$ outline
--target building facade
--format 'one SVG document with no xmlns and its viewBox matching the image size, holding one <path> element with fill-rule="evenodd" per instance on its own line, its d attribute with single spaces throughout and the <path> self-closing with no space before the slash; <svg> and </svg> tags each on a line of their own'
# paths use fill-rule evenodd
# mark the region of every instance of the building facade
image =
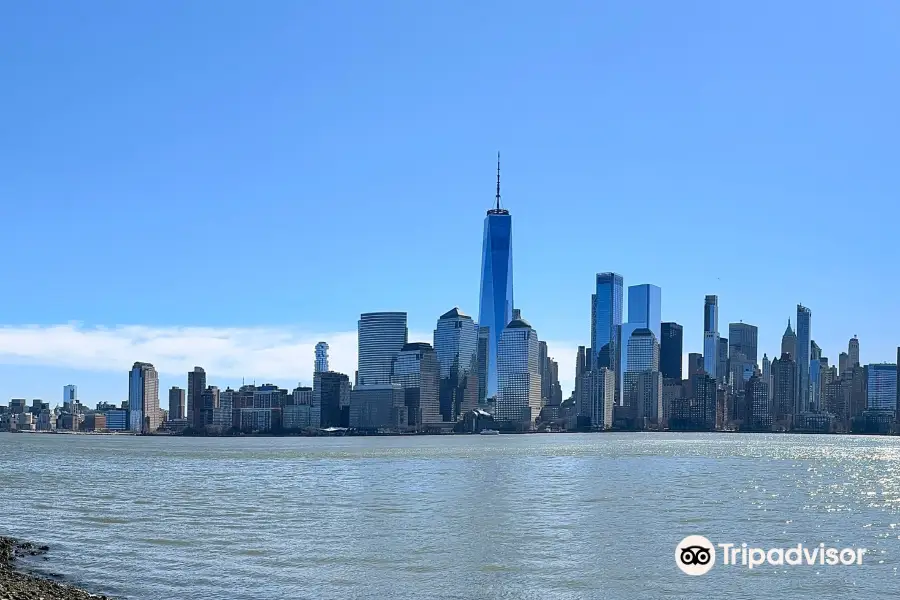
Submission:
<svg viewBox="0 0 900 600">
<path fill-rule="evenodd" d="M 623 322 L 623 298 L 624 292 L 622 276 L 612 272 L 596 273 L 596 292 L 592 297 L 591 349 L 592 353 L 590 361 L 591 369 L 606 367 L 617 373 L 620 369 L 619 335 Z"/>
<path fill-rule="evenodd" d="M 188 374 L 187 403 L 187 416 L 189 425 L 196 430 L 202 429 L 203 425 L 203 418 L 200 410 L 202 395 L 206 387 L 206 374 L 203 368 L 196 366 Z"/>
<path fill-rule="evenodd" d="M 358 323 L 358 362 L 357 385 L 386 385 L 391 383 L 391 371 L 394 359 L 407 342 L 407 312 L 374 312 L 362 314 Z"/>
<path fill-rule="evenodd" d="M 140 433 L 150 433 L 156 431 L 161 424 L 159 398 L 158 375 L 153 365 L 149 363 L 135 362 L 129 374 L 129 430 Z"/>
<path fill-rule="evenodd" d="M 525 319 L 516 319 L 509 323 L 501 336 L 498 352 L 498 371 L 499 385 L 494 414 L 495 420 L 526 429 L 532 427 L 541 410 L 541 378 L 539 360 L 539 347 L 537 333 Z"/>
<path fill-rule="evenodd" d="M 172 386 L 169 391 L 168 400 L 169 420 L 180 420 L 186 418 L 186 399 L 185 390 L 176 386 Z"/>
<path fill-rule="evenodd" d="M 758 329 L 756 326 L 740 322 L 738 323 L 729 323 L 729 355 L 733 357 L 741 355 L 748 359 L 755 365 L 757 364 L 758 340 Z"/>
<path fill-rule="evenodd" d="M 439 423 L 443 421 L 440 410 L 440 368 L 436 353 L 430 344 L 422 342 L 414 342 L 405 344 L 394 360 L 391 383 L 400 385 L 404 391 L 405 404 L 408 411 L 407 424 L 412 427 L 420 427 L 424 425 Z"/>
<path fill-rule="evenodd" d="M 718 367 L 719 351 L 718 308 L 718 301 L 716 295 L 706 295 L 704 303 L 704 336 L 703 343 L 704 371 L 713 378 L 717 377 L 719 371 Z"/>
<path fill-rule="evenodd" d="M 798 372 L 798 405 L 796 414 L 813 410 L 810 399 L 810 391 L 811 329 L 811 310 L 798 303 L 797 308 L 797 353 L 796 360 Z"/>
<path fill-rule="evenodd" d="M 866 392 L 867 396 L 866 410 L 895 413 L 897 405 L 897 384 L 898 370 L 896 364 L 884 363 L 870 364 L 865 367 L 867 380 Z"/>
<path fill-rule="evenodd" d="M 470 316 L 464 314 L 456 307 L 439 317 L 434 334 L 433 345 L 440 368 L 440 388 L 439 397 L 440 413 L 443 421 L 454 422 L 458 420 L 467 412 L 477 407 L 479 399 L 478 362 L 478 327 Z"/>
<path fill-rule="evenodd" d="M 315 345 L 315 350 L 314 373 L 327 372 L 329 371 L 329 358 L 328 353 L 329 347 L 327 343 L 322 340 Z"/>
<path fill-rule="evenodd" d="M 405 401 L 404 389 L 399 385 L 370 385 L 357 387 L 352 389 L 349 414 L 349 425 L 353 428 L 365 430 L 402 430 L 408 427 L 408 411 Z"/>
<path fill-rule="evenodd" d="M 351 388 L 349 377 L 343 373 L 333 372 L 315 373 L 312 397 L 312 407 L 310 413 L 310 417 L 313 427 L 340 427 L 342 423 L 342 417 L 343 407 L 347 406 L 348 418 L 351 399 Z"/>
<path fill-rule="evenodd" d="M 661 323 L 660 354 L 660 370 L 664 379 L 668 379 L 679 380 L 683 379 L 683 329 L 682 325 L 672 322 Z"/>
</svg>

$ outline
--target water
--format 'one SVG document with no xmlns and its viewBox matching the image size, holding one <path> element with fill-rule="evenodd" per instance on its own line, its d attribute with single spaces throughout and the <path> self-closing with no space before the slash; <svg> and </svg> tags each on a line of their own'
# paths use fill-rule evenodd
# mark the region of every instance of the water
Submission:
<svg viewBox="0 0 900 600">
<path fill-rule="evenodd" d="M 0 434 L 0 532 L 50 544 L 52 561 L 44 564 L 97 591 L 143 600 L 196 599 L 538 599 L 773 598 L 777 597 L 896 598 L 900 559 L 900 439 L 855 437 L 716 434 L 629 434 L 335 438 L 173 438 Z M 707 576 L 687 577 L 674 564 L 675 545 L 688 534 L 703 534 L 713 540 L 777 547 L 804 544 L 868 548 L 863 565 L 848 567 L 767 567 L 749 570 L 717 565 Z"/>
</svg>

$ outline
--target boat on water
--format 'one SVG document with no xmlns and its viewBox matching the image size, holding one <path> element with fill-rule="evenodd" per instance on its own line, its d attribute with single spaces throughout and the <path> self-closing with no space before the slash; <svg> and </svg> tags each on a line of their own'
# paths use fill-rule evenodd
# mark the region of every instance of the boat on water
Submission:
<svg viewBox="0 0 900 600">
<path fill-rule="evenodd" d="M 480 435 L 499 435 L 500 432 L 498 430 L 490 429 L 484 429 L 480 431 Z"/>
</svg>

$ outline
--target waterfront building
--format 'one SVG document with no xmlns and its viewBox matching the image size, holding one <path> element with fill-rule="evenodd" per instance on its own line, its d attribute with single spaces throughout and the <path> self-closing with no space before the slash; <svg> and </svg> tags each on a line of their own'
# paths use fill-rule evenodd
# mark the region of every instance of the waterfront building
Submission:
<svg viewBox="0 0 900 600">
<path fill-rule="evenodd" d="M 741 355 L 748 359 L 755 365 L 757 364 L 758 340 L 758 328 L 753 325 L 741 322 L 729 324 L 728 351 L 730 357 L 735 357 Z"/>
<path fill-rule="evenodd" d="M 358 324 L 358 362 L 357 385 L 385 385 L 391 383 L 391 371 L 394 359 L 408 341 L 407 312 L 373 312 L 361 314 Z"/>
<path fill-rule="evenodd" d="M 682 380 L 683 376 L 683 326 L 674 322 L 666 322 L 661 324 L 660 355 L 660 370 L 664 379 Z"/>
<path fill-rule="evenodd" d="M 342 426 L 342 416 L 345 411 L 349 421 L 349 416 L 351 397 L 351 388 L 349 377 L 343 373 L 333 372 L 315 373 L 313 387 L 312 404 L 310 415 L 312 426 L 325 428 Z"/>
<path fill-rule="evenodd" d="M 596 293 L 592 296 L 591 351 L 591 357 L 589 363 L 591 369 L 606 367 L 617 373 L 621 371 L 620 364 L 619 337 L 623 321 L 623 279 L 621 275 L 612 272 L 596 273 Z"/>
<path fill-rule="evenodd" d="M 314 373 L 327 372 L 329 371 L 329 358 L 328 354 L 329 346 L 325 341 L 319 341 L 315 347 L 315 352 Z"/>
<path fill-rule="evenodd" d="M 755 431 L 767 431 L 771 430 L 773 413 L 769 398 L 769 386 L 765 377 L 755 372 L 746 383 L 745 393 L 746 403 L 748 410 L 746 417 L 748 428 Z"/>
<path fill-rule="evenodd" d="M 219 433 L 226 432 L 232 429 L 234 422 L 233 414 L 235 403 L 235 397 L 239 393 L 229 387 L 222 391 L 216 389 L 218 397 L 216 405 L 211 412 L 211 426 L 213 430 Z"/>
<path fill-rule="evenodd" d="M 404 389 L 398 383 L 387 385 L 374 385 L 358 386 L 353 389 L 350 396 L 349 424 L 352 428 L 364 430 L 388 430 L 397 431 L 405 429 L 408 425 L 408 410 L 406 406 Z"/>
<path fill-rule="evenodd" d="M 176 386 L 172 386 L 169 391 L 169 397 L 168 401 L 169 411 L 169 420 L 180 420 L 186 418 L 186 411 L 185 390 Z"/>
<path fill-rule="evenodd" d="M 811 310 L 798 303 L 797 308 L 797 353 L 796 360 L 798 372 L 798 405 L 796 414 L 813 410 L 811 403 L 810 393 L 811 331 Z"/>
<path fill-rule="evenodd" d="M 501 336 L 498 351 L 498 369 L 499 385 L 494 413 L 495 421 L 507 423 L 512 427 L 530 429 L 541 411 L 541 377 L 538 357 L 539 349 L 537 333 L 525 319 L 516 319 L 509 323 Z"/>
<path fill-rule="evenodd" d="M 669 429 L 675 431 L 711 431 L 715 429 L 717 412 L 717 383 L 715 378 L 709 375 L 705 371 L 691 376 L 689 381 L 690 395 L 673 401 L 669 423 Z"/>
<path fill-rule="evenodd" d="M 704 338 L 703 342 L 704 370 L 707 374 L 714 378 L 718 378 L 719 346 L 718 311 L 718 300 L 716 295 L 706 295 L 704 303 Z"/>
<path fill-rule="evenodd" d="M 436 353 L 430 344 L 422 342 L 406 343 L 394 360 L 391 383 L 401 385 L 404 391 L 405 403 L 408 409 L 407 424 L 411 427 L 419 427 L 442 422 L 439 397 L 440 385 L 440 368 Z"/>
<path fill-rule="evenodd" d="M 434 334 L 434 348 L 440 368 L 439 408 L 442 420 L 448 422 L 455 422 L 468 411 L 476 408 L 479 400 L 478 327 L 470 316 L 464 314 L 455 307 L 439 317 Z"/>
<path fill-rule="evenodd" d="M 866 410 L 895 413 L 897 405 L 897 383 L 898 373 L 897 364 L 884 363 L 866 365 L 867 383 L 866 387 L 867 401 Z"/>
<path fill-rule="evenodd" d="M 653 332 L 648 328 L 640 328 L 633 332 L 627 342 L 626 350 L 627 364 L 622 387 L 623 393 L 622 405 L 629 408 L 628 413 L 639 420 L 648 419 L 652 422 L 658 422 L 662 412 L 662 379 L 659 370 L 659 345 Z"/>
<path fill-rule="evenodd" d="M 112 409 L 104 411 L 107 431 L 126 431 L 128 428 L 128 411 L 124 409 Z"/>
<path fill-rule="evenodd" d="M 159 399 L 158 376 L 156 371 L 151 363 L 135 362 L 129 374 L 129 429 L 134 432 L 147 433 L 156 431 L 161 423 Z"/>
<path fill-rule="evenodd" d="M 187 417 L 190 427 L 199 430 L 203 428 L 203 417 L 201 410 L 202 395 L 206 388 L 206 374 L 203 368 L 195 366 L 193 370 L 188 373 L 187 402 Z"/>
<path fill-rule="evenodd" d="M 478 399 L 480 403 L 497 395 L 499 386 L 498 363 L 499 342 L 505 328 L 513 319 L 512 311 L 514 306 L 513 291 L 512 226 L 510 212 L 500 206 L 500 169 L 498 152 L 496 203 L 487 213 L 484 223 L 479 302 L 479 328 L 484 330 L 486 346 L 484 356 L 479 354 L 479 364 L 483 367 L 484 395 Z"/>
<path fill-rule="evenodd" d="M 598 369 L 586 371 L 582 376 L 581 387 L 584 391 L 581 403 L 577 405 L 578 415 L 585 421 L 585 425 L 595 429 L 608 429 L 612 427 L 615 401 L 615 375 L 613 371 L 603 366 Z"/>
</svg>

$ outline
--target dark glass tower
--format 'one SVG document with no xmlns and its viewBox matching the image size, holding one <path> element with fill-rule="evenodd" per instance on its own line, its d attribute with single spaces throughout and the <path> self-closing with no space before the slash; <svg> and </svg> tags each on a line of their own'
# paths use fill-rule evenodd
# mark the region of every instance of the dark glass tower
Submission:
<svg viewBox="0 0 900 600">
<path fill-rule="evenodd" d="M 487 211 L 484 226 L 480 289 L 479 328 L 488 343 L 485 364 L 479 366 L 484 375 L 484 396 L 480 401 L 496 396 L 498 388 L 497 355 L 500 336 L 508 323 L 512 320 L 513 300 L 513 274 L 511 234 L 511 218 L 509 211 L 500 207 L 500 167 L 498 154 L 496 200 L 495 207 Z"/>
<path fill-rule="evenodd" d="M 664 378 L 682 380 L 683 332 L 683 328 L 680 324 L 672 322 L 661 323 L 660 364 L 660 370 Z"/>
<path fill-rule="evenodd" d="M 593 296 L 592 316 L 594 320 L 592 324 L 592 347 L 591 368 L 608 368 L 615 373 L 619 373 L 620 353 L 618 345 L 619 329 L 622 325 L 623 299 L 623 279 L 621 275 L 610 272 L 596 274 L 596 292 Z M 623 345 L 627 344 L 627 340 L 622 340 Z"/>
</svg>

